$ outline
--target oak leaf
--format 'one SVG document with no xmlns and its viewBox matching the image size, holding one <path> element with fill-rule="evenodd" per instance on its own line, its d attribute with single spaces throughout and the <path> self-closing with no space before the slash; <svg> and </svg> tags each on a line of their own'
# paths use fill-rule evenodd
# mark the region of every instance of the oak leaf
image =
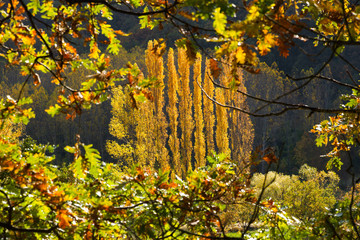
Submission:
<svg viewBox="0 0 360 240">
<path fill-rule="evenodd" d="M 212 59 L 210 59 L 210 68 L 211 74 L 216 80 L 219 77 L 222 71 L 218 66 L 218 62 L 216 60 Z"/>
</svg>

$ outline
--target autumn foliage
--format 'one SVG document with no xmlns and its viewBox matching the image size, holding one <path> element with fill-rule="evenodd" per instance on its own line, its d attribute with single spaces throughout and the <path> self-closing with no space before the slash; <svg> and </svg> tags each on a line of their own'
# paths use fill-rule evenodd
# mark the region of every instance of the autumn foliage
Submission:
<svg viewBox="0 0 360 240">
<path fill-rule="evenodd" d="M 0 2 L 0 63 L 3 68 L 12 68 L 16 74 L 18 93 L 0 100 L 0 234 L 3 239 L 243 239 L 360 239 L 358 193 L 358 176 L 350 150 L 359 145 L 359 84 L 352 76 L 358 76 L 359 69 L 343 55 L 345 47 L 357 48 L 360 38 L 360 7 L 358 1 L 336 0 L 255 0 L 231 2 L 222 0 L 139 0 L 117 1 L 81 0 L 5 0 Z M 253 133 L 249 115 L 256 117 L 272 116 L 299 109 L 308 110 L 310 116 L 314 113 L 336 114 L 318 125 L 311 131 L 317 135 L 317 146 L 331 144 L 329 167 L 342 167 L 344 153 L 349 158 L 346 171 L 350 176 L 350 190 L 335 199 L 326 195 L 331 191 L 320 182 L 329 176 L 336 179 L 334 175 L 320 173 L 294 181 L 293 190 L 279 203 L 265 197 L 266 191 L 275 181 L 268 182 L 268 172 L 273 165 L 279 162 L 276 149 L 265 147 L 251 155 Z M 46 84 L 57 87 L 56 102 L 47 107 L 46 113 L 53 117 L 60 115 L 69 121 L 81 119 L 85 111 L 113 97 L 113 119 L 110 125 L 110 133 L 121 142 L 108 141 L 108 152 L 122 160 L 123 165 L 106 163 L 92 144 L 82 142 L 80 134 L 74 132 L 73 142 L 64 148 L 72 162 L 64 167 L 53 164 L 55 160 L 61 162 L 53 152 L 54 146 L 38 144 L 30 138 L 20 137 L 24 128 L 35 115 L 30 107 L 24 107 L 33 101 L 24 97 L 25 88 L 30 84 L 39 89 L 39 96 L 46 95 L 41 87 Z M 248 94 L 243 79 L 244 72 L 258 75 L 261 71 L 261 61 L 275 51 L 283 58 L 290 57 L 292 47 L 309 45 L 310 54 L 325 63 L 309 75 L 295 79 L 293 88 L 282 94 L 273 93 L 263 98 Z M 165 24 L 169 24 L 183 36 L 175 42 L 178 55 L 167 49 L 164 38 L 149 43 L 145 58 L 147 70 L 142 69 L 135 63 L 129 63 L 125 66 L 112 66 L 112 57 L 120 52 L 122 40 L 140 29 L 163 30 Z M 344 104 L 339 108 L 325 108 L 314 105 L 284 101 L 287 96 L 310 84 L 314 79 L 321 79 L 352 90 L 352 94 L 343 95 Z M 349 81 L 340 81 L 323 75 L 324 68 L 336 57 L 348 66 Z M 246 212 L 245 221 L 234 220 L 232 224 L 243 223 L 235 237 L 231 237 L 223 219 L 234 210 Z M 136 17 L 139 25 L 133 32 L 126 33 L 113 20 L 119 17 Z M 251 187 L 252 171 L 261 164 L 265 174 L 260 188 Z M 311 208 L 300 208 L 304 202 L 297 202 L 299 196 L 320 199 L 311 203 Z M 257 109 L 249 110 L 245 98 L 254 99 L 264 104 Z M 76 87 L 68 76 L 79 71 L 85 71 Z M 207 52 L 202 42 L 209 42 L 215 50 Z M 305 220 L 300 217 L 304 209 L 308 210 Z M 212 153 L 213 148 L 224 153 L 218 154 Z M 324 199 L 332 204 L 321 204 Z M 200 57 L 199 50 L 207 54 Z"/>
</svg>

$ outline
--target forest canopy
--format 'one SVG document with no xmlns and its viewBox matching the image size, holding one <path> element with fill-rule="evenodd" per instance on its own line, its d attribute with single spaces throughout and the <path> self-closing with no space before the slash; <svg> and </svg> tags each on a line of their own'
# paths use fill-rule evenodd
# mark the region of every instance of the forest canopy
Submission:
<svg viewBox="0 0 360 240">
<path fill-rule="evenodd" d="M 222 0 L 128 0 L 5 0 L 0 3 L 0 64 L 4 68 L 0 88 L 0 106 L 0 212 L 0 233 L 3 239 L 266 239 L 310 238 L 315 239 L 359 239 L 359 176 L 356 170 L 359 164 L 356 148 L 359 144 L 359 63 L 355 54 L 360 42 L 360 6 L 357 1 L 333 0 L 251 0 L 234 3 Z M 349 177 L 348 189 L 341 192 L 337 186 L 339 179 L 336 173 L 320 171 L 304 164 L 294 177 L 270 172 L 270 168 L 278 163 L 284 150 L 289 154 L 296 145 L 294 160 L 304 163 L 310 137 L 302 133 L 300 141 L 291 142 L 291 130 L 312 124 L 306 118 L 314 115 L 322 121 L 311 130 L 317 135 L 316 146 L 328 145 L 327 170 L 344 168 Z M 101 158 L 100 153 L 91 143 L 84 143 L 80 133 L 82 117 L 91 109 L 96 109 L 98 119 L 108 107 L 96 108 L 111 98 L 113 119 L 110 123 L 110 134 L 122 142 L 107 141 L 108 153 L 122 160 L 116 164 Z M 46 113 L 54 118 L 48 121 L 55 128 L 60 124 L 72 137 L 63 140 L 69 164 L 63 166 L 51 143 L 39 143 L 30 137 L 22 137 L 27 125 L 34 124 L 41 131 L 41 121 L 36 122 L 45 112 L 34 113 L 31 105 L 46 107 Z M 280 123 L 275 120 L 267 125 L 261 125 L 260 117 L 283 116 L 294 110 L 304 110 L 301 119 L 285 119 L 287 127 L 279 126 L 286 141 L 283 148 L 268 146 L 265 135 Z M 148 42 L 145 56 L 132 52 L 134 62 L 121 63 L 122 54 L 130 53 L 121 46 L 141 37 L 153 31 L 155 40 Z M 255 128 L 264 129 L 263 144 L 251 153 Z M 93 134 L 104 131 L 108 126 L 84 130 Z M 71 122 L 67 126 L 55 118 L 59 115 Z M 263 83 L 264 76 L 273 78 L 272 84 Z M 272 198 L 266 189 L 274 189 L 278 194 Z M 341 100 L 334 106 L 335 99 L 323 93 L 330 93 Z M 309 65 L 310 59 L 316 62 L 311 69 L 301 69 Z M 70 127 L 78 119 L 79 127 Z M 229 229 L 238 229 L 234 236 Z"/>
</svg>

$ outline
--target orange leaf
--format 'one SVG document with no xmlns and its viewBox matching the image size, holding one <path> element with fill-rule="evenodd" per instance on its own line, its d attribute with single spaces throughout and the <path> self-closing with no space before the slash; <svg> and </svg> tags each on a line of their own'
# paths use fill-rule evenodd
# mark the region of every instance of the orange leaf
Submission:
<svg viewBox="0 0 360 240">
<path fill-rule="evenodd" d="M 75 98 L 74 94 L 70 95 L 69 94 L 68 99 L 69 99 L 71 103 L 75 102 Z"/>
<path fill-rule="evenodd" d="M 46 191 L 48 187 L 48 185 L 43 183 L 42 184 L 38 184 L 37 187 L 40 191 Z"/>
<path fill-rule="evenodd" d="M 275 35 L 270 33 L 266 33 L 266 34 L 264 38 L 264 42 L 265 42 L 270 45 L 272 46 L 276 45 L 276 37 Z"/>
<path fill-rule="evenodd" d="M 159 186 L 159 188 L 164 189 L 169 189 L 169 184 L 168 184 L 164 182 L 165 183 L 161 183 Z"/>
<path fill-rule="evenodd" d="M 21 6 L 16 10 L 15 15 L 19 15 L 25 12 L 25 9 Z"/>
<path fill-rule="evenodd" d="M 286 58 L 289 56 L 289 46 L 285 44 L 287 43 L 282 42 L 279 43 L 279 47 L 280 55 L 281 55 Z"/>
<path fill-rule="evenodd" d="M 63 44 L 66 49 L 71 53 L 75 55 L 77 54 L 77 52 L 76 48 L 75 48 L 71 45 L 70 44 L 65 42 L 64 44 Z"/>
<path fill-rule="evenodd" d="M 174 188 L 178 186 L 176 183 L 173 182 L 169 184 L 170 189 L 171 188 Z"/>
<path fill-rule="evenodd" d="M 156 190 L 157 189 L 153 188 L 149 190 L 149 192 L 151 195 L 155 195 L 156 191 Z"/>
<path fill-rule="evenodd" d="M 119 35 L 122 36 L 128 36 L 132 34 L 129 33 L 124 33 L 123 31 L 119 30 L 115 30 L 114 32 Z"/>
<path fill-rule="evenodd" d="M 144 172 L 139 166 L 137 169 L 137 174 L 136 179 L 140 181 L 143 181 L 145 178 Z"/>
<path fill-rule="evenodd" d="M 134 84 L 134 79 L 132 75 L 130 74 L 132 73 L 128 73 L 128 76 L 129 84 L 132 85 Z"/>
<path fill-rule="evenodd" d="M 28 72 L 26 71 L 22 71 L 19 73 L 23 76 L 27 76 L 28 74 Z"/>
<path fill-rule="evenodd" d="M 266 154 L 263 158 L 263 160 L 265 160 L 268 164 L 272 163 L 276 163 L 278 160 L 278 158 L 274 155 L 276 154 L 270 153 Z"/>
<path fill-rule="evenodd" d="M 222 71 L 218 66 L 218 62 L 216 60 L 212 59 L 210 59 L 210 69 L 211 73 L 214 78 L 218 78 L 220 75 Z"/>
<path fill-rule="evenodd" d="M 71 225 L 70 222 L 73 220 L 68 216 L 68 212 L 65 210 L 60 210 L 60 211 L 57 216 L 57 217 L 59 220 L 59 227 L 63 229 Z"/>
<path fill-rule="evenodd" d="M 278 208 L 276 206 L 272 206 L 270 209 L 275 213 L 279 212 L 278 211 Z"/>
</svg>

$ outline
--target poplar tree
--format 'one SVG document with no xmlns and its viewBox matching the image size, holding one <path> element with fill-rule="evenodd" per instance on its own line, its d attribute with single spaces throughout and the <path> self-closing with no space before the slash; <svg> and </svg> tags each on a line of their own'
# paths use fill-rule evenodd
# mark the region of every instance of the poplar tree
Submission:
<svg viewBox="0 0 360 240">
<path fill-rule="evenodd" d="M 242 168 L 248 166 L 247 161 L 251 154 L 254 137 L 253 126 L 250 117 L 246 114 L 239 111 L 230 110 L 228 111 L 229 129 L 230 144 L 231 154 L 231 158 L 236 161 L 239 167 Z M 233 87 L 231 91 L 226 91 L 225 94 L 226 103 L 229 105 L 236 106 L 242 109 L 248 109 L 246 101 L 246 97 L 242 94 L 236 91 L 237 90 L 243 93 L 247 93 L 246 86 L 245 88 L 243 74 L 241 69 L 237 68 L 235 72 L 231 72 L 235 70 L 230 67 L 231 63 L 231 59 L 226 61 L 222 64 L 223 70 L 223 84 L 230 87 L 232 81 L 236 83 L 237 86 Z"/>
<path fill-rule="evenodd" d="M 224 153 L 230 157 L 230 153 L 231 153 L 229 146 L 228 129 L 228 117 L 226 108 L 222 107 L 223 106 L 216 105 L 216 144 L 219 152 L 220 152 Z M 226 101 L 223 89 L 219 88 L 218 87 L 215 91 L 215 96 L 217 101 L 221 103 L 225 103 Z M 226 81 L 225 76 L 226 78 L 225 74 L 221 74 L 221 82 L 225 82 Z"/>
<path fill-rule="evenodd" d="M 193 150 L 192 141 L 192 134 L 194 126 L 192 115 L 192 100 L 190 88 L 189 84 L 190 66 L 186 53 L 186 49 L 182 48 L 178 48 L 178 71 L 180 75 L 180 84 L 179 93 L 180 97 L 179 108 L 180 116 L 179 120 L 182 134 L 181 141 L 181 154 L 182 176 L 184 177 L 188 170 L 192 169 L 191 161 L 192 157 L 192 148 Z"/>
<path fill-rule="evenodd" d="M 176 175 L 181 176 L 182 173 L 180 159 L 180 150 L 178 134 L 178 117 L 179 115 L 177 107 L 178 99 L 177 93 L 178 89 L 178 76 L 176 70 L 174 59 L 174 50 L 170 47 L 168 54 L 167 64 L 168 68 L 168 88 L 169 106 L 167 107 L 167 111 L 169 118 L 169 123 L 170 131 L 168 143 L 172 153 L 172 157 L 173 169 Z"/>
<path fill-rule="evenodd" d="M 200 54 L 197 54 L 197 58 L 194 65 L 193 83 L 194 85 L 194 111 L 195 127 L 195 131 L 194 135 L 195 137 L 194 150 L 195 160 L 196 162 L 195 167 L 205 166 L 206 163 L 205 156 L 206 149 L 204 135 L 204 123 L 203 116 L 202 97 L 202 93 L 201 89 L 198 84 L 202 84 L 201 68 L 202 62 L 202 58 Z"/>
<path fill-rule="evenodd" d="M 162 55 L 165 50 L 165 44 L 159 41 L 153 40 L 155 41 L 149 41 L 148 45 L 148 49 L 146 51 L 146 57 L 145 62 L 148 70 L 149 78 L 154 80 L 154 87 L 150 88 L 154 97 L 154 101 L 152 109 L 154 118 L 152 126 L 149 126 L 152 131 L 153 131 L 154 145 L 148 147 L 155 149 L 155 154 L 154 156 L 161 168 L 169 168 L 169 158 L 168 151 L 166 148 L 166 142 L 168 137 L 167 130 L 168 125 L 165 117 L 164 110 L 164 98 L 163 94 L 164 86 L 164 78 L 163 59 Z"/>
<path fill-rule="evenodd" d="M 236 111 L 232 111 L 230 114 L 230 121 L 231 126 L 230 131 L 231 147 L 232 153 L 231 155 L 233 160 L 237 161 L 238 165 L 243 167 L 247 164 L 250 157 L 253 145 L 254 137 L 254 132 L 253 125 L 249 116 L 243 113 Z M 234 98 L 234 104 L 237 106 L 246 106 L 246 104 L 243 97 L 237 94 Z"/>
<path fill-rule="evenodd" d="M 137 123 L 137 112 L 131 107 L 127 98 L 128 94 L 124 94 L 122 87 L 118 87 L 113 90 L 113 96 L 111 100 L 112 111 L 111 109 L 112 117 L 109 126 L 109 130 L 110 134 L 118 140 L 107 140 L 106 144 L 106 148 L 108 152 L 113 158 L 117 159 L 119 163 L 123 166 L 129 166 L 135 163 L 135 156 L 136 136 L 135 132 L 131 131 L 133 128 L 134 130 Z"/>
<path fill-rule="evenodd" d="M 151 168 L 154 168 L 156 163 L 156 157 L 157 151 L 154 147 L 156 140 L 154 137 L 154 122 L 155 121 L 153 114 L 154 103 L 150 101 L 146 101 L 138 105 L 138 112 L 139 112 L 137 120 L 136 131 L 137 142 L 136 145 L 136 151 L 138 154 L 138 161 L 139 165 L 145 166 L 145 165 Z"/>
<path fill-rule="evenodd" d="M 145 102 L 137 105 L 137 109 L 132 106 L 129 95 L 121 86 L 113 90 L 113 95 L 111 99 L 112 115 L 109 126 L 109 133 L 117 139 L 115 140 L 107 140 L 106 145 L 106 150 L 114 159 L 118 160 L 119 164 L 124 167 L 129 167 L 137 163 L 140 165 L 146 165 L 153 168 L 155 165 L 154 139 L 151 131 L 153 124 L 153 116 L 150 110 L 153 105 L 153 103 L 149 101 L 145 101 Z M 143 79 L 142 73 L 139 74 L 139 79 Z"/>
<path fill-rule="evenodd" d="M 214 112 L 214 104 L 208 97 L 204 97 L 203 101 L 204 109 L 205 128 L 206 150 L 206 155 L 210 155 L 211 151 L 215 151 L 214 134 L 215 119 Z M 203 83 L 204 89 L 207 94 L 210 98 L 214 98 L 214 86 L 211 80 L 210 61 L 207 59 L 205 63 L 205 74 Z"/>
</svg>

